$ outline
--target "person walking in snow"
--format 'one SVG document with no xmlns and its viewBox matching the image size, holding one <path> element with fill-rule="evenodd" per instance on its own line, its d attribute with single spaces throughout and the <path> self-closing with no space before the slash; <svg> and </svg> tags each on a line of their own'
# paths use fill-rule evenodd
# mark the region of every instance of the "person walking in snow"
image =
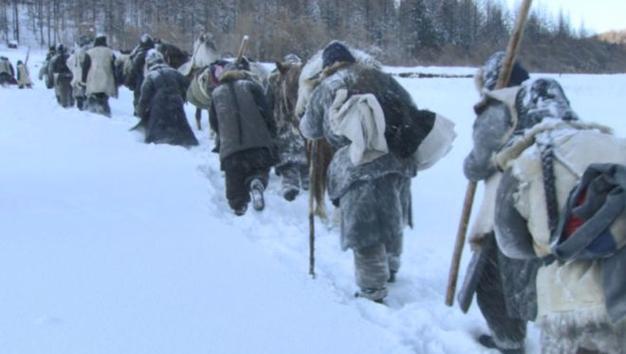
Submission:
<svg viewBox="0 0 626 354">
<path fill-rule="evenodd" d="M 29 71 L 27 66 L 20 60 L 18 60 L 17 63 L 17 80 L 18 86 L 20 89 L 27 88 L 32 88 L 32 82 L 31 80 Z"/>
<path fill-rule="evenodd" d="M 269 76 L 266 96 L 277 126 L 277 143 L 279 162 L 274 168 L 277 175 L 281 177 L 283 197 L 288 201 L 293 201 L 300 192 L 300 188 L 308 190 L 309 184 L 309 170 L 305 142 L 297 126 L 297 118 L 295 112 L 295 106 L 297 99 L 297 92 L 298 80 L 303 64 L 301 59 L 294 54 L 287 54 L 281 63 L 276 63 L 277 67 Z"/>
<path fill-rule="evenodd" d="M 135 115 L 139 116 L 139 112 L 137 111 L 137 107 L 141 93 L 142 86 L 146 67 L 146 58 L 148 51 L 155 48 L 155 43 L 151 36 L 147 34 L 143 34 L 140 39 L 140 42 L 130 55 L 131 68 L 125 83 L 133 92 L 133 106 Z"/>
<path fill-rule="evenodd" d="M 7 85 L 16 83 L 15 76 L 15 72 L 13 67 L 8 58 L 0 55 L 0 85 Z"/>
<path fill-rule="evenodd" d="M 111 113 L 109 102 L 109 97 L 117 97 L 118 92 L 114 75 L 115 67 L 115 59 L 113 51 L 107 47 L 107 38 L 103 35 L 95 37 L 94 46 L 86 52 L 84 60 L 82 64 L 82 76 L 81 85 L 86 86 L 87 104 L 87 110 L 110 117 Z"/>
<path fill-rule="evenodd" d="M 496 348 L 505 353 L 523 353 L 526 334 L 526 322 L 535 318 L 536 310 L 535 277 L 539 262 L 531 260 L 516 260 L 505 256 L 495 245 L 494 221 L 495 194 L 501 176 L 492 158 L 493 154 L 505 144 L 504 137 L 513 127 L 507 104 L 493 97 L 503 96 L 510 101 L 516 97 L 504 96 L 517 90 L 521 84 L 529 78 L 528 73 L 520 63 L 515 63 L 507 89 L 494 91 L 504 59 L 504 52 L 497 52 L 490 57 L 475 76 L 476 85 L 482 100 L 475 106 L 476 118 L 473 129 L 473 149 L 464 161 L 464 174 L 471 181 L 485 181 L 484 200 L 469 241 L 474 251 L 482 251 L 486 265 L 479 276 L 476 290 L 477 303 L 490 329 L 491 335 L 481 335 L 478 339 L 480 343 L 489 348 Z"/>
<path fill-rule="evenodd" d="M 319 84 L 313 91 L 300 124 L 300 130 L 306 139 L 326 139 L 336 150 L 328 171 L 328 194 L 332 202 L 341 209 L 341 245 L 344 250 L 352 249 L 354 256 L 356 282 L 360 290 L 356 295 L 381 303 L 388 293 L 388 282 L 393 282 L 400 267 L 404 227 L 410 223 L 410 180 L 417 174 L 418 164 L 414 157 L 415 151 L 403 151 L 407 145 L 417 147 L 434 127 L 434 113 L 418 110 L 409 93 L 394 79 L 380 70 L 379 64 L 362 52 L 356 60 L 353 50 L 340 42 L 334 40 L 324 48 L 322 54 L 322 71 L 319 75 Z M 401 142 L 386 133 L 395 127 L 380 129 L 386 122 L 417 122 L 409 138 Z M 404 132 L 403 127 L 395 126 Z M 359 137 L 368 137 L 363 141 Z"/>
<path fill-rule="evenodd" d="M 163 55 L 152 48 L 146 55 L 146 63 L 148 72 L 142 84 L 140 97 L 137 108 L 145 131 L 145 143 L 162 143 L 174 145 L 189 146 L 198 145 L 198 142 L 188 123 L 184 110 L 184 104 L 188 83 L 181 73 L 165 64 Z"/>
<path fill-rule="evenodd" d="M 69 57 L 66 63 L 72 73 L 72 81 L 71 83 L 73 96 L 76 101 L 76 105 L 79 110 L 84 110 L 85 108 L 87 98 L 86 93 L 86 86 L 81 85 L 82 75 L 82 66 L 85 59 L 86 53 L 90 48 L 92 44 L 91 36 L 82 36 L 79 40 L 78 46 Z"/>
<path fill-rule="evenodd" d="M 221 169 L 225 172 L 226 182 L 226 197 L 230 206 L 236 215 L 240 216 L 246 213 L 248 204 L 252 198 L 254 209 L 258 211 L 263 210 L 265 205 L 263 194 L 268 182 L 270 169 L 277 161 L 274 145 L 274 140 L 276 136 L 276 129 L 272 114 L 267 104 L 263 89 L 245 61 L 226 64 L 222 74 L 219 78 L 219 86 L 213 90 L 209 118 L 211 128 L 217 134 L 216 141 L 218 145 L 216 149 L 220 156 Z"/>
<path fill-rule="evenodd" d="M 54 76 L 55 93 L 57 101 L 63 108 L 72 107 L 74 104 L 74 100 L 71 83 L 72 79 L 72 73 L 67 65 L 69 55 L 66 48 L 62 43 L 57 45 L 56 55 L 51 59 L 52 67 L 52 72 Z"/>
<path fill-rule="evenodd" d="M 553 79 L 538 79 L 527 83 L 502 97 L 504 121 L 491 118 L 486 124 L 498 126 L 507 121 L 507 129 L 500 130 L 498 139 L 503 143 L 492 155 L 492 159 L 503 173 L 496 193 L 495 222 L 497 244 L 506 256 L 526 260 L 540 260 L 541 264 L 536 277 L 538 311 L 537 320 L 542 332 L 541 339 L 542 353 L 626 353 L 626 228 L 626 217 L 623 212 L 626 207 L 626 139 L 614 137 L 610 128 L 581 121 L 573 110 L 561 86 Z M 515 278 L 521 274 L 512 273 L 508 276 Z"/>
<path fill-rule="evenodd" d="M 46 55 L 46 58 L 39 71 L 38 77 L 40 81 L 44 81 L 46 88 L 51 89 L 54 87 L 54 76 L 52 72 L 52 64 L 51 66 L 52 59 L 56 54 L 56 45 L 51 45 Z"/>
</svg>

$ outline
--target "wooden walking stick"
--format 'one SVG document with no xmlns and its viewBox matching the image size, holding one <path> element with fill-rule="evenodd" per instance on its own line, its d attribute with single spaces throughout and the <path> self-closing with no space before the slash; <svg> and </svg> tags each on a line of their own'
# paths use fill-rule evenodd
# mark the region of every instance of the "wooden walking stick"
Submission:
<svg viewBox="0 0 626 354">
<path fill-rule="evenodd" d="M 249 39 L 248 35 L 244 35 L 241 42 L 237 57 L 235 62 L 238 63 L 240 62 L 244 55 L 247 49 Z"/>
<path fill-rule="evenodd" d="M 310 153 L 309 164 L 310 162 L 309 173 L 309 274 L 313 278 L 315 278 L 315 212 L 316 208 L 315 201 L 317 182 L 317 176 L 315 168 L 316 167 L 318 141 L 314 140 L 309 143 Z"/>
<path fill-rule="evenodd" d="M 470 181 L 466 190 L 461 219 L 459 223 L 455 246 L 451 263 L 445 302 L 447 306 L 452 306 L 454 302 L 454 296 L 456 292 L 456 288 L 461 258 L 472 209 L 477 183 Z M 509 81 L 522 38 L 525 26 L 530 10 L 532 4 L 532 0 L 524 0 L 520 7 L 515 26 L 507 47 L 506 53 L 498 79 L 496 89 L 500 89 L 506 87 Z"/>
</svg>

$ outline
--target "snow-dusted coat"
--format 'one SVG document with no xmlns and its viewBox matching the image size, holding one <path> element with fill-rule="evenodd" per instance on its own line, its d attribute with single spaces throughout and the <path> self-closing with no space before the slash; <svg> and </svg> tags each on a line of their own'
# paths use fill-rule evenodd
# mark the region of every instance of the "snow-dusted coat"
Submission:
<svg viewBox="0 0 626 354">
<path fill-rule="evenodd" d="M 137 50 L 132 53 L 130 57 L 130 62 L 131 68 L 125 83 L 132 91 L 140 90 L 144 79 L 145 61 L 146 55 L 148 51 L 154 47 L 154 45 L 150 45 L 142 46 L 140 45 Z"/>
<path fill-rule="evenodd" d="M 282 174 L 283 169 L 287 169 L 300 166 L 305 166 L 308 164 L 306 154 L 305 142 L 297 126 L 297 121 L 295 113 L 295 103 L 290 100 L 291 92 L 285 92 L 290 89 L 281 82 L 281 72 L 277 69 L 271 73 L 268 79 L 267 98 L 269 106 L 273 113 L 273 117 L 276 123 L 277 133 L 277 137 L 276 141 L 279 157 L 279 161 L 275 168 L 277 174 Z M 300 71 L 294 66 L 302 63 L 290 63 L 285 65 L 292 65 L 289 71 Z M 288 72 L 284 75 L 290 75 L 294 73 Z"/>
<path fill-rule="evenodd" d="M 332 201 L 341 203 L 341 209 L 344 214 L 342 226 L 342 248 L 358 249 L 382 243 L 391 238 L 402 237 L 402 230 L 408 217 L 408 209 L 410 194 L 410 178 L 417 174 L 417 165 L 413 158 L 401 159 L 390 153 L 368 163 L 356 166 L 350 161 L 349 142 L 345 137 L 335 135 L 332 131 L 330 121 L 330 108 L 335 99 L 336 92 L 340 89 L 352 90 L 352 85 L 363 70 L 378 70 L 374 67 L 361 63 L 351 64 L 340 63 L 326 71 L 318 86 L 313 91 L 300 124 L 301 133 L 308 139 L 317 139 L 324 138 L 337 150 L 328 170 L 328 193 Z M 385 184 L 387 191 L 376 191 L 366 187 L 374 185 L 370 182 L 385 178 L 399 182 Z M 387 92 L 393 94 L 394 89 L 403 89 L 399 86 L 389 87 L 381 85 L 376 91 L 382 93 Z M 402 102 L 406 105 L 414 105 L 407 93 L 409 100 Z M 351 193 L 345 198 L 351 189 L 359 194 Z"/>
<path fill-rule="evenodd" d="M 477 215 L 470 231 L 470 235 L 483 238 L 493 233 L 497 191 L 502 175 L 498 170 L 493 157 L 505 144 L 514 130 L 517 120 L 517 110 L 512 110 L 508 107 L 514 107 L 516 99 L 520 86 L 498 90 L 482 92 L 485 96 L 483 101 L 475 107 L 477 115 L 473 128 L 473 148 L 464 161 L 464 174 L 471 181 L 484 181 L 484 195 Z M 512 318 L 531 320 L 535 318 L 537 311 L 537 301 L 535 281 L 535 276 L 541 261 L 535 260 L 520 260 L 503 257 L 498 253 L 499 260 L 498 264 L 504 299 L 506 299 L 507 314 Z"/>
<path fill-rule="evenodd" d="M 231 70 L 223 73 L 220 79 L 220 85 L 212 92 L 212 102 L 209 117 L 211 128 L 218 133 L 219 143 L 219 155 L 222 162 L 228 157 L 237 152 L 257 148 L 265 148 L 274 151 L 274 139 L 276 135 L 276 127 L 265 98 L 264 91 L 250 72 L 239 70 Z"/>
<path fill-rule="evenodd" d="M 82 47 L 77 49 L 72 54 L 67 60 L 66 64 L 69 68 L 72 73 L 72 81 L 71 83 L 74 97 L 84 97 L 86 94 L 86 90 L 83 86 L 78 84 L 81 82 L 83 74 L 82 71 L 82 65 L 84 61 L 86 52 L 86 48 Z"/>
<path fill-rule="evenodd" d="M 88 50 L 83 65 L 83 78 L 86 79 L 86 94 L 89 95 L 103 93 L 110 97 L 117 97 L 118 92 L 115 81 L 114 70 L 115 59 L 113 51 L 109 48 L 105 46 L 96 46 Z"/>
<path fill-rule="evenodd" d="M 505 172 L 498 188 L 496 199 L 495 225 L 498 244 L 503 253 L 509 257 L 521 259 L 552 258 L 551 240 L 540 145 L 550 143 L 554 152 L 554 184 L 559 214 L 570 191 L 589 164 L 595 162 L 626 163 L 626 141 L 611 136 L 608 129 L 594 124 L 578 122 L 570 110 L 566 99 L 552 99 L 562 94 L 559 85 L 548 79 L 537 83 L 553 91 L 548 96 L 537 99 L 529 94 L 532 83 L 519 92 L 515 106 L 508 105 L 509 110 L 518 112 L 517 133 L 493 159 Z M 605 260 L 578 260 L 565 263 L 549 262 L 539 269 L 537 277 L 538 317 L 543 329 L 549 331 L 552 340 L 558 338 L 558 328 L 569 328 L 573 331 L 585 328 L 603 328 L 608 339 L 600 342 L 602 348 L 610 348 L 615 346 L 621 333 L 611 329 L 606 300 L 610 293 L 612 301 L 622 301 L 613 308 L 623 312 L 626 302 L 623 292 L 624 280 L 612 276 L 611 269 L 604 267 Z M 544 107 L 522 108 L 526 104 L 533 101 Z M 562 338 L 557 346 L 567 342 L 574 343 L 576 338 Z M 624 255 L 614 266 L 624 270 Z M 621 300 L 615 298 L 615 289 L 622 289 Z M 566 348 L 572 352 L 577 348 Z"/>
<path fill-rule="evenodd" d="M 501 215 L 496 220 L 498 240 L 506 255 L 518 257 L 545 257 L 550 255 L 552 242 L 546 205 L 540 153 L 536 144 L 528 145 L 529 141 L 540 141 L 550 139 L 553 143 L 556 159 L 554 164 L 556 193 L 560 211 L 564 205 L 570 192 L 586 168 L 592 163 L 617 163 L 626 165 L 626 140 L 613 137 L 606 128 L 591 124 L 547 121 L 538 125 L 500 154 L 498 159 L 507 172 L 498 193 L 502 209 L 495 215 Z M 604 291 L 602 282 L 603 262 L 599 260 L 579 260 L 560 265 L 557 261 L 540 269 L 538 276 L 539 316 L 560 317 L 567 320 L 608 322 Z M 515 214 L 515 210 L 525 222 L 515 230 L 526 230 L 531 238 L 520 239 L 508 230 Z"/>
<path fill-rule="evenodd" d="M 197 145 L 198 141 L 189 125 L 183 108 L 188 84 L 186 79 L 176 70 L 164 64 L 157 64 L 150 69 L 142 84 L 140 97 L 138 105 L 138 112 L 142 119 L 146 120 L 146 143 L 162 143 L 186 146 Z"/>
</svg>

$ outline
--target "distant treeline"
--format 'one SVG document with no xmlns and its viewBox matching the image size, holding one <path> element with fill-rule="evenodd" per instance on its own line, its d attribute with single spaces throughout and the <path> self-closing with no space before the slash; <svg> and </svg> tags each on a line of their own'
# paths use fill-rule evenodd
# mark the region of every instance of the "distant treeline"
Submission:
<svg viewBox="0 0 626 354">
<path fill-rule="evenodd" d="M 217 45 L 224 52 L 235 52 L 243 33 L 252 37 L 250 55 L 265 61 L 276 60 L 291 52 L 306 57 L 332 39 L 344 40 L 375 55 L 384 63 L 398 65 L 478 65 L 491 53 L 505 47 L 515 17 L 501 1 L 491 0 L 217 0 L 0 0 L 0 34 L 7 39 L 20 37 L 15 25 L 19 17 L 21 33 L 27 30 L 34 34 L 41 45 L 59 42 L 70 44 L 80 35 L 91 30 L 107 34 L 114 47 L 125 49 L 133 47 L 142 33 L 150 33 L 190 51 L 193 39 L 201 32 L 208 31 L 214 34 Z M 608 43 L 588 36 L 584 28 L 574 28 L 565 14 L 549 15 L 543 9 L 535 9 L 530 18 L 522 51 L 522 59 L 530 70 L 556 72 L 626 72 L 626 50 L 623 45 Z"/>
</svg>

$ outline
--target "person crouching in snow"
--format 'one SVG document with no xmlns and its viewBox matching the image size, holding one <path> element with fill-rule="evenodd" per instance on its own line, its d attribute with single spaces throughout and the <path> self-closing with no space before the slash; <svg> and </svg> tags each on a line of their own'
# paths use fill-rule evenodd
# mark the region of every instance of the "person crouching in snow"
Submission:
<svg viewBox="0 0 626 354">
<path fill-rule="evenodd" d="M 18 87 L 21 89 L 28 88 L 32 88 L 32 82 L 28 68 L 21 60 L 17 60 L 17 77 Z"/>
<path fill-rule="evenodd" d="M 251 195 L 254 209 L 258 211 L 264 209 L 263 193 L 268 183 L 270 169 L 277 161 L 274 145 L 274 141 L 276 137 L 276 127 L 267 103 L 262 86 L 249 70 L 248 66 L 244 63 L 230 63 L 225 66 L 222 74 L 219 78 L 219 86 L 213 90 L 209 119 L 212 130 L 216 132 L 217 149 L 219 153 L 221 168 L 225 173 L 226 181 L 226 196 L 230 206 L 238 216 L 245 214 Z"/>
<path fill-rule="evenodd" d="M 14 69 L 8 58 L 0 55 L 0 85 L 4 85 L 15 84 L 15 77 L 14 79 L 15 74 Z"/>
<path fill-rule="evenodd" d="M 196 146 L 198 142 L 188 123 L 184 110 L 184 104 L 188 83 L 181 73 L 167 65 L 162 54 L 152 48 L 146 56 L 146 63 L 148 72 L 141 86 L 141 92 L 137 107 L 141 120 L 140 125 L 145 129 L 145 143 L 161 143 L 185 146 Z"/>
<path fill-rule="evenodd" d="M 331 201 L 341 209 L 341 244 L 343 249 L 353 249 L 356 281 L 360 291 L 355 295 L 381 303 L 388 293 L 387 282 L 393 282 L 400 267 L 404 227 L 410 223 L 410 182 L 417 172 L 419 165 L 414 151 L 400 151 L 411 144 L 416 148 L 433 129 L 436 116 L 431 112 L 419 111 L 407 91 L 389 75 L 382 72 L 374 60 L 364 60 L 364 52 L 358 55 L 342 43 L 333 40 L 322 52 L 322 72 L 318 74 L 320 82 L 313 91 L 300 124 L 300 130 L 307 139 L 325 139 L 337 150 L 331 161 L 328 172 L 328 193 Z M 388 122 L 407 122 L 413 129 L 408 140 L 399 141 L 386 133 L 397 128 L 405 133 L 405 124 L 387 127 Z"/>
</svg>

